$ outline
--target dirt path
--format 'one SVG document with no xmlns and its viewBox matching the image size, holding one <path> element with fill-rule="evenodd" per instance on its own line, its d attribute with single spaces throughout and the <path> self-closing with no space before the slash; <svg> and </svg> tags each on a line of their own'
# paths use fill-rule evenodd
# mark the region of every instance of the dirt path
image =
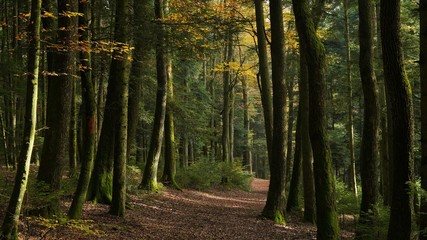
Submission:
<svg viewBox="0 0 427 240">
<path fill-rule="evenodd" d="M 85 207 L 85 214 L 83 218 L 90 220 L 82 225 L 72 227 L 64 225 L 49 231 L 43 238 L 48 239 L 173 239 L 191 240 L 202 239 L 315 239 L 315 227 L 311 225 L 302 223 L 295 219 L 288 219 L 288 226 L 277 225 L 270 221 L 258 217 L 264 205 L 268 184 L 266 180 L 254 179 L 252 186 L 254 190 L 250 192 L 234 191 L 217 191 L 201 192 L 189 190 L 180 191 L 172 190 L 167 190 L 160 194 L 151 195 L 131 196 L 130 207 L 127 211 L 125 219 L 114 217 L 108 214 L 108 206 L 88 204 Z M 96 235 L 87 233 L 89 230 L 97 232 Z M 86 231 L 78 230 L 79 226 Z"/>
</svg>

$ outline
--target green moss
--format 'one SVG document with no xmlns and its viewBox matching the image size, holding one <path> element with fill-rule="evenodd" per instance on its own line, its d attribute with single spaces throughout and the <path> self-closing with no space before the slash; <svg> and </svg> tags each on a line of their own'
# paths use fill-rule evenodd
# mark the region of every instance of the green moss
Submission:
<svg viewBox="0 0 427 240">
<path fill-rule="evenodd" d="M 275 223 L 282 225 L 286 225 L 286 222 L 282 213 L 278 210 L 277 209 L 274 213 L 274 216 L 273 216 Z"/>
</svg>

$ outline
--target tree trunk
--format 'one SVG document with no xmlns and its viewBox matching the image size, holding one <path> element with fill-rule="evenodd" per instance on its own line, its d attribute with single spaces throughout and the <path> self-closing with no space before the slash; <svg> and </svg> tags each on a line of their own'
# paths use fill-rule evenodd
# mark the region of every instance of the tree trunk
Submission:
<svg viewBox="0 0 427 240">
<path fill-rule="evenodd" d="M 309 123 L 309 132 L 313 150 L 314 160 L 314 173 L 316 193 L 317 231 L 317 237 L 319 240 L 328 239 L 339 239 L 339 229 L 335 201 L 335 188 L 331 154 L 326 130 L 327 124 L 325 112 L 325 71 L 326 65 L 325 50 L 316 33 L 315 25 L 309 11 L 309 2 L 306 0 L 293 0 L 293 5 L 298 33 L 303 47 L 305 48 L 309 77 L 309 104 L 310 108 Z"/>
<path fill-rule="evenodd" d="M 165 54 L 164 50 L 165 46 L 165 29 L 161 22 L 157 29 L 156 58 L 157 82 L 157 89 L 155 113 L 153 124 L 153 129 L 151 137 L 150 145 L 146 163 L 140 188 L 150 192 L 157 190 L 157 173 L 162 144 L 164 135 L 164 128 L 166 111 L 167 93 L 167 74 Z M 157 20 L 163 19 L 163 0 L 155 0 L 155 16 Z"/>
<path fill-rule="evenodd" d="M 82 98 L 85 110 L 85 121 L 83 133 L 84 135 L 83 140 L 81 164 L 81 168 L 77 187 L 67 216 L 71 219 L 80 219 L 82 212 L 82 208 L 85 201 L 88 189 L 95 156 L 95 150 L 97 131 L 97 126 L 96 122 L 97 118 L 95 87 L 92 77 L 91 64 L 91 55 L 90 51 L 85 51 L 88 43 L 89 45 L 91 40 L 89 31 L 90 11 L 90 1 L 79 1 L 79 12 L 82 14 L 79 18 L 79 31 L 82 48 L 80 52 L 80 62 L 81 66 L 80 70 L 82 93 L 83 93 Z"/>
<path fill-rule="evenodd" d="M 302 156 L 301 151 L 302 146 L 301 131 L 301 118 L 302 110 L 303 109 L 299 108 L 298 113 L 296 130 L 294 158 L 293 162 L 292 175 L 289 191 L 288 200 L 286 207 L 287 213 L 293 210 L 297 210 L 300 206 L 299 205 L 299 194 L 301 179 Z M 288 154 L 289 156 L 289 151 Z"/>
<path fill-rule="evenodd" d="M 308 72 L 306 59 L 305 54 L 305 50 L 300 44 L 300 78 L 299 87 L 300 99 L 299 106 L 301 113 L 301 143 L 303 176 L 304 196 L 304 220 L 311 223 L 316 223 L 315 200 L 315 188 L 314 184 L 313 161 L 313 157 L 312 150 L 309 133 L 309 91 Z"/>
<path fill-rule="evenodd" d="M 374 44 L 373 40 L 374 34 L 373 21 L 374 23 L 374 2 L 371 0 L 359 0 L 359 31 L 360 53 L 359 62 L 362 85 L 364 96 L 364 108 L 363 135 L 360 156 L 360 167 L 362 190 L 362 196 L 359 222 L 369 228 L 373 226 L 372 222 L 377 213 L 378 187 L 378 128 L 379 124 L 378 91 L 377 83 L 375 78 L 374 69 L 374 53 L 373 48 Z"/>
<path fill-rule="evenodd" d="M 31 14 L 29 30 L 28 66 L 26 106 L 23 141 L 22 140 L 21 149 L 18 161 L 18 168 L 16 174 L 13 190 L 0 232 L 0 239 L 18 239 L 18 223 L 27 185 L 30 165 L 36 132 L 35 130 L 37 121 L 37 104 L 38 84 L 40 53 L 40 40 L 41 18 L 41 0 L 33 0 Z"/>
<path fill-rule="evenodd" d="M 270 182 L 267 196 L 267 200 L 263 210 L 262 215 L 268 218 L 273 219 L 278 223 L 285 223 L 286 197 L 285 189 L 286 183 L 286 160 L 285 158 L 286 152 L 286 81 L 284 75 L 285 62 L 284 55 L 284 47 L 285 41 L 284 34 L 282 1 L 271 1 L 270 6 L 271 32 L 272 36 L 271 43 L 273 98 L 273 125 L 272 148 L 270 166 Z"/>
<path fill-rule="evenodd" d="M 250 120 L 249 112 L 248 91 L 247 85 L 245 76 L 242 79 L 242 84 L 243 106 L 243 114 L 244 136 L 244 144 L 243 161 L 243 165 L 245 169 L 251 173 L 252 173 L 253 170 L 251 156 L 251 140 L 250 123 L 249 118 Z"/>
<path fill-rule="evenodd" d="M 421 92 L 421 168 L 420 172 L 421 176 L 421 184 L 423 189 L 427 191 L 427 50 L 425 47 L 427 44 L 427 0 L 420 0 L 420 70 Z M 427 228 L 427 198 L 423 197 L 421 204 L 420 225 L 420 231 L 425 231 Z M 423 233 L 420 237 L 420 239 L 427 239 L 427 234 Z"/>
<path fill-rule="evenodd" d="M 168 78 L 167 101 L 165 121 L 165 160 L 164 171 L 162 177 L 162 182 L 168 185 L 179 189 L 179 188 L 175 180 L 176 167 L 175 140 L 175 133 L 174 124 L 173 109 L 172 105 L 174 102 L 173 85 L 172 62 L 169 58 L 168 67 Z"/>
<path fill-rule="evenodd" d="M 414 162 L 413 157 L 413 112 L 411 88 L 409 81 L 407 78 L 403 64 L 403 56 L 402 45 L 400 37 L 400 0 L 381 0 L 380 6 L 381 34 L 384 70 L 387 97 L 389 100 L 389 113 L 392 117 L 388 127 L 389 131 L 393 135 L 393 140 L 390 144 L 392 154 L 391 159 L 393 170 L 393 185 L 389 227 L 388 234 L 388 239 L 411 239 L 413 215 L 413 195 L 410 190 L 410 183 L 414 182 L 413 173 Z"/>
<path fill-rule="evenodd" d="M 286 165 L 287 163 L 286 174 L 287 177 L 286 182 L 291 181 L 291 176 L 293 176 L 293 161 L 292 161 L 294 158 L 292 152 L 293 154 L 293 129 L 295 116 L 294 103 L 294 93 L 293 89 L 294 85 L 294 76 L 293 71 L 290 75 L 289 80 L 287 84 L 287 91 L 289 102 L 288 110 L 289 108 L 288 114 L 289 118 L 287 128 L 287 136 Z M 293 61 L 289 63 L 289 69 L 293 69 L 294 67 L 292 63 L 293 63 Z M 291 175 L 291 171 L 292 169 L 292 173 Z M 300 180 L 299 178 L 298 181 Z"/>
<path fill-rule="evenodd" d="M 58 0 L 58 18 L 57 43 L 61 48 L 65 48 L 66 51 L 56 51 L 54 57 L 50 57 L 47 61 L 52 61 L 52 70 L 57 74 L 49 76 L 48 91 L 47 122 L 47 128 L 41 158 L 40 166 L 37 179 L 49 185 L 52 192 L 58 192 L 61 188 L 61 182 L 63 176 L 69 142 L 69 126 L 71 115 L 71 99 L 73 82 L 72 75 L 70 71 L 73 60 L 73 55 L 71 45 L 74 40 L 74 33 L 76 29 L 74 16 L 71 17 L 61 14 L 65 12 L 76 12 L 76 1 L 72 0 Z M 48 205 L 37 211 L 40 215 L 47 217 L 58 216 L 60 212 L 59 205 L 59 196 L 53 199 Z M 52 25 L 47 27 L 51 29 Z M 49 11 L 53 10 L 50 7 Z"/>
<path fill-rule="evenodd" d="M 348 0 L 344 0 L 344 14 L 345 30 L 346 54 L 346 71 L 348 102 L 348 121 L 347 125 L 349 146 L 348 144 L 350 156 L 350 165 L 348 169 L 348 184 L 351 190 L 356 196 L 358 195 L 357 191 L 356 174 L 355 160 L 354 139 L 353 112 L 353 91 L 351 73 L 351 62 L 350 35 L 348 15 Z"/>
<path fill-rule="evenodd" d="M 233 50 L 233 43 L 232 34 L 229 29 L 226 44 L 224 48 L 224 67 L 225 67 L 223 75 L 223 100 L 222 123 L 222 160 L 225 162 L 231 162 L 231 155 L 230 151 L 231 147 L 230 136 L 231 136 L 230 129 L 230 123 L 231 101 L 231 91 L 233 91 L 230 83 L 230 79 L 231 69 L 228 65 L 232 60 Z"/>
<path fill-rule="evenodd" d="M 268 154 L 269 161 L 271 160 L 271 156 L 273 128 L 273 112 L 272 99 L 271 86 L 268 65 L 267 46 L 267 42 L 265 34 L 265 29 L 263 4 L 263 0 L 255 0 L 256 23 L 257 33 L 258 46 L 259 68 L 259 81 L 261 82 L 260 86 L 261 100 L 263 108 L 264 121 Z"/>
</svg>

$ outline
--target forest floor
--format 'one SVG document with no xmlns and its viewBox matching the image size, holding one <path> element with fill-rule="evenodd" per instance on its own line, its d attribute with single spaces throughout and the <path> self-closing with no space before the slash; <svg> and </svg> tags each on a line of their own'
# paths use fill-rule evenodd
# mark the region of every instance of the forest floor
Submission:
<svg viewBox="0 0 427 240">
<path fill-rule="evenodd" d="M 193 190 L 185 190 L 181 191 L 170 189 L 164 189 L 160 194 L 145 194 L 129 195 L 129 207 L 124 218 L 115 217 L 108 214 L 108 205 L 87 203 L 84 207 L 83 221 L 52 221 L 35 218 L 24 218 L 20 227 L 21 239 L 184 239 L 280 239 L 316 239 L 316 226 L 302 222 L 300 216 L 292 215 L 288 217 L 286 226 L 274 224 L 275 222 L 258 217 L 265 203 L 268 186 L 268 180 L 255 179 L 252 183 L 252 191 L 248 192 L 232 190 L 223 190 L 219 189 L 202 192 Z M 353 223 L 347 223 L 346 230 L 341 230 L 342 239 L 353 239 Z"/>
</svg>

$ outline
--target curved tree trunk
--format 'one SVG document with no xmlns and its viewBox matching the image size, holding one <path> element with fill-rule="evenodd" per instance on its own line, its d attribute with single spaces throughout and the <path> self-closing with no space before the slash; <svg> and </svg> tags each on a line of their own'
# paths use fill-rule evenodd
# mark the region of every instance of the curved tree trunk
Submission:
<svg viewBox="0 0 427 240">
<path fill-rule="evenodd" d="M 406 75 L 403 64 L 403 56 L 402 45 L 400 37 L 400 0 L 381 0 L 380 6 L 381 34 L 386 92 L 389 103 L 388 109 L 391 116 L 388 128 L 393 137 L 390 146 L 392 153 L 391 159 L 393 170 L 393 174 L 391 208 L 388 235 L 388 239 L 411 239 L 413 216 L 413 194 L 411 193 L 409 183 L 413 182 L 413 169 L 414 165 L 413 154 L 413 111 L 411 87 Z"/>
<path fill-rule="evenodd" d="M 326 65 L 325 50 L 316 33 L 315 26 L 309 10 L 309 2 L 306 0 L 293 0 L 293 5 L 298 33 L 303 46 L 306 51 L 306 57 L 309 75 L 309 104 L 310 108 L 309 123 L 309 127 L 310 139 L 312 144 L 314 159 L 314 171 L 316 194 L 317 229 L 317 238 L 321 240 L 326 239 L 339 239 L 339 230 L 338 221 L 335 203 L 335 186 L 332 165 L 332 161 L 326 129 L 327 123 L 325 115 L 325 71 Z"/>
<path fill-rule="evenodd" d="M 164 127 L 166 111 L 167 91 L 167 74 L 165 54 L 164 50 L 165 44 L 164 42 L 165 38 L 165 31 L 163 25 L 159 25 L 157 29 L 156 58 L 157 82 L 157 89 L 155 113 L 153 124 L 153 129 L 146 163 L 140 188 L 150 192 L 157 190 L 157 173 L 162 144 L 164 135 Z M 159 20 L 163 18 L 163 0 L 155 0 L 155 17 Z"/>
<path fill-rule="evenodd" d="M 27 185 L 30 165 L 36 132 L 35 130 L 37 121 L 37 107 L 38 85 L 40 54 L 40 40 L 41 18 L 41 0 L 33 0 L 31 13 L 29 33 L 28 64 L 26 103 L 26 107 L 24 128 L 24 132 L 15 180 L 13 191 L 11 196 L 0 232 L 0 239 L 18 239 L 18 223 Z"/>
<path fill-rule="evenodd" d="M 95 149 L 97 128 L 96 125 L 97 115 L 94 84 L 92 77 L 91 64 L 91 53 L 83 48 L 80 52 L 80 60 L 81 68 L 80 72 L 83 96 L 82 97 L 85 110 L 85 121 L 83 133 L 83 146 L 81 168 L 77 188 L 70 208 L 67 216 L 72 219 L 80 219 L 82 212 L 82 207 L 85 202 L 90 180 L 95 154 Z M 90 15 L 90 1 L 79 1 L 79 11 L 82 15 L 79 18 L 79 26 L 80 40 L 82 45 L 85 46 L 90 43 L 89 25 Z"/>
</svg>

